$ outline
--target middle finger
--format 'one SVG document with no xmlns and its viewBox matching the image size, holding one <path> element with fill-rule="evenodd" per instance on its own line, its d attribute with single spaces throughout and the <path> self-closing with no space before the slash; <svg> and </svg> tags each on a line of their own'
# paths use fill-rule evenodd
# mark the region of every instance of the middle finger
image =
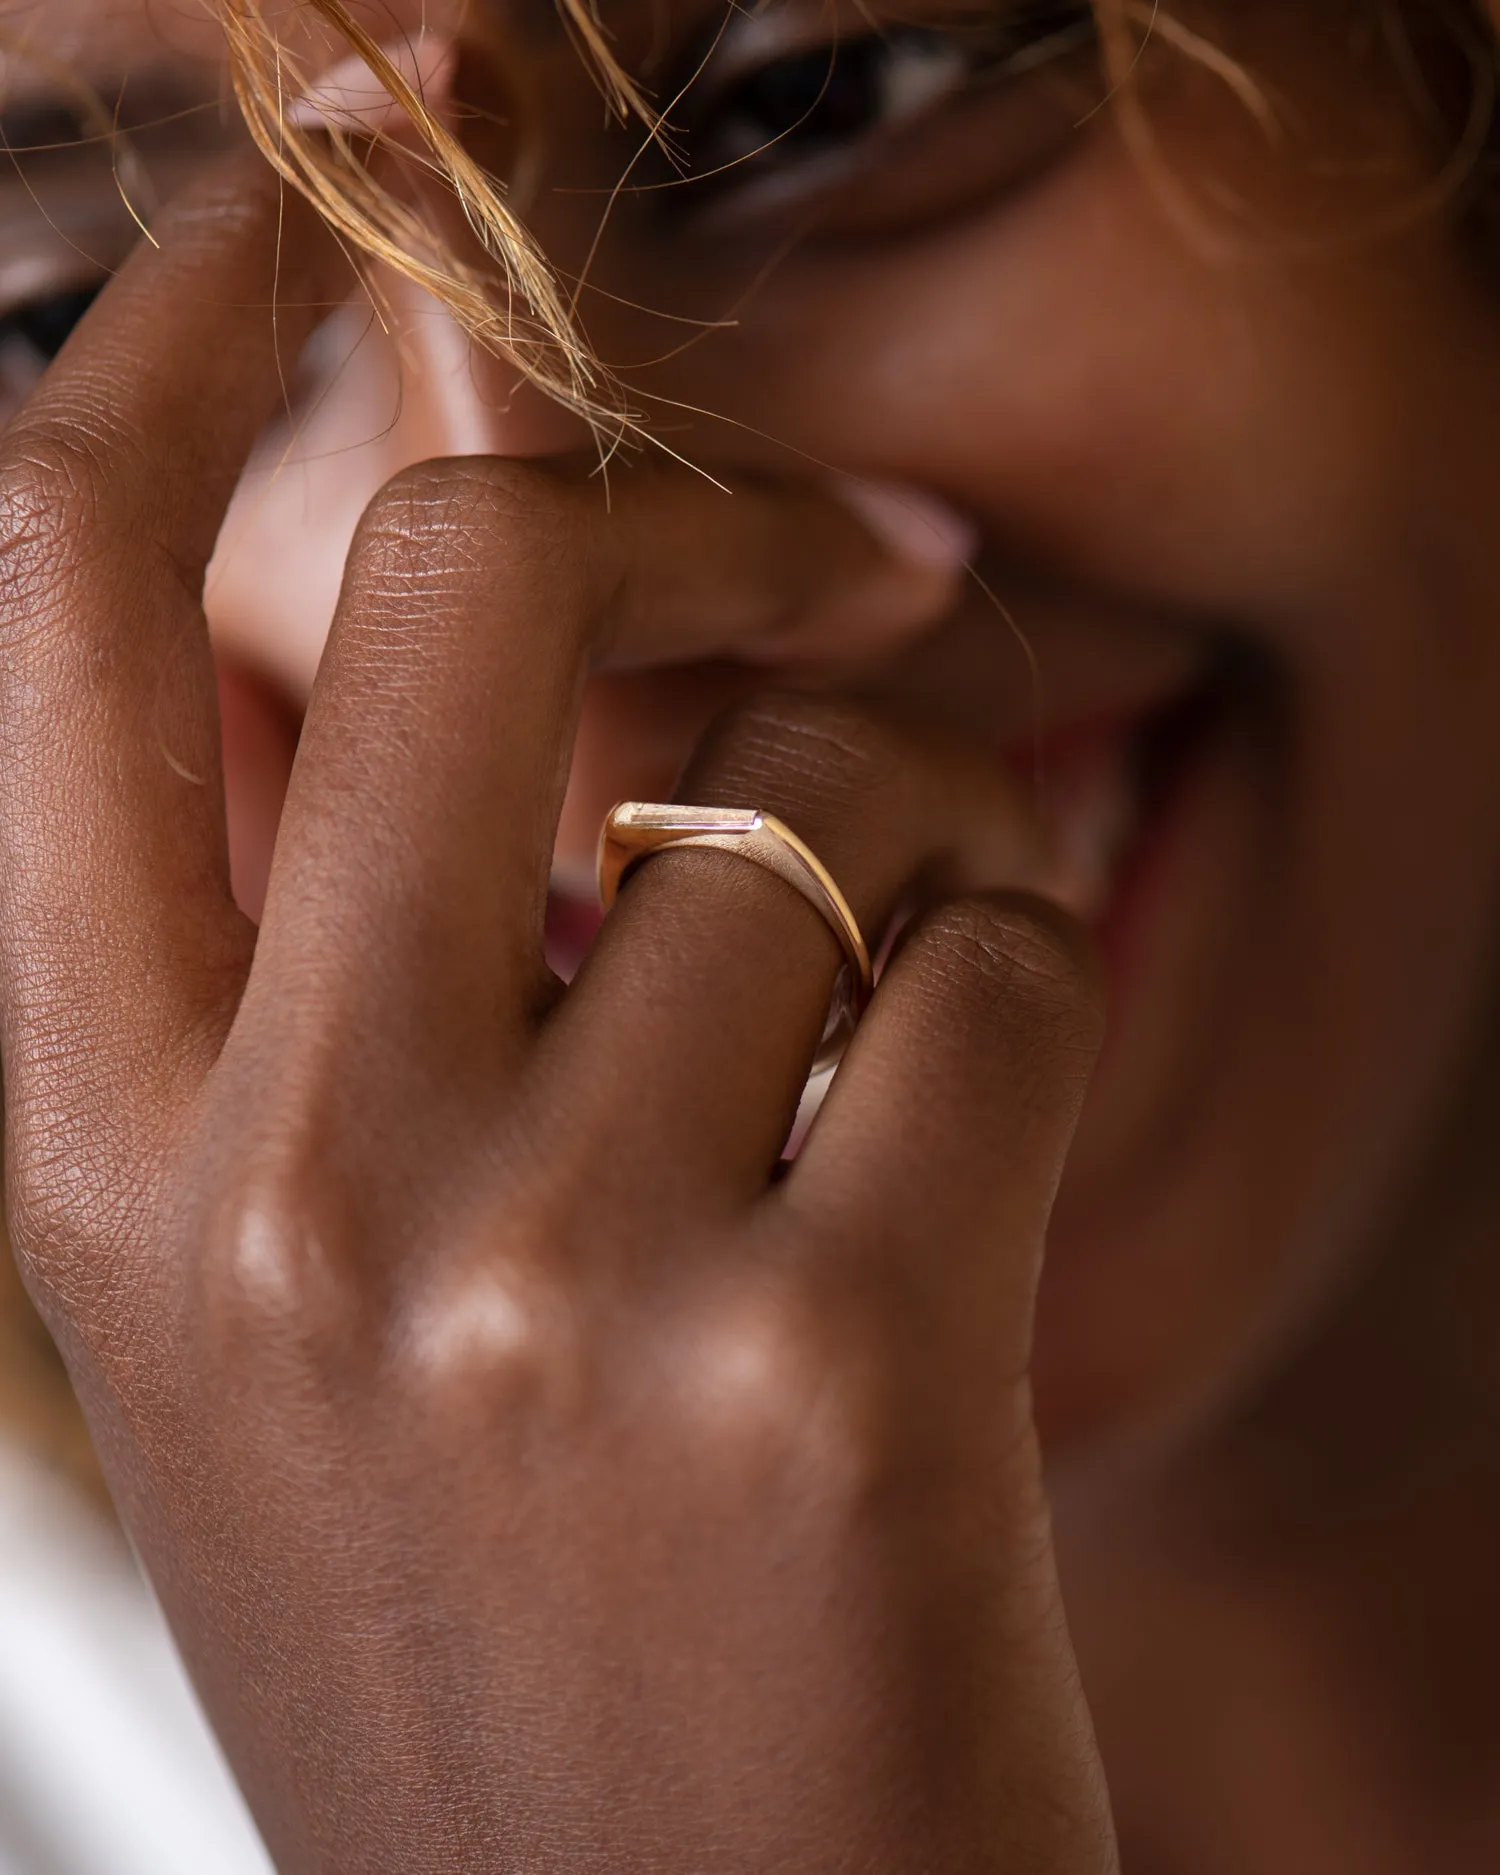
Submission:
<svg viewBox="0 0 1500 1875">
<path fill-rule="evenodd" d="M 277 848 L 245 1015 L 272 1047 L 319 1050 L 337 1029 L 344 1074 L 405 1069 L 418 1037 L 433 1043 L 444 1061 L 476 1042 L 518 1055 L 551 988 L 541 944 L 548 875 L 585 678 L 592 656 L 621 661 L 704 655 L 726 643 L 812 631 L 856 607 L 902 606 L 920 624 L 947 604 L 957 572 L 901 568 L 841 504 L 818 492 L 754 485 L 730 496 L 695 475 L 635 470 L 606 487 L 582 465 L 477 458 L 422 465 L 395 478 L 362 522 L 302 739 Z"/>
</svg>

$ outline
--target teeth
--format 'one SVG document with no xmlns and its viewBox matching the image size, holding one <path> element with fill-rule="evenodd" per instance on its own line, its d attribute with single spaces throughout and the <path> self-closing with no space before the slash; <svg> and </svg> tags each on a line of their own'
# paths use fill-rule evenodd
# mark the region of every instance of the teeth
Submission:
<svg viewBox="0 0 1500 1875">
<path fill-rule="evenodd" d="M 1083 922 L 1095 922 L 1105 911 L 1120 865 L 1139 830 L 1142 802 L 1130 759 L 1131 741 L 1126 733 L 1098 736 L 1050 756 L 1042 774 L 1046 816 L 1052 837 L 1051 856 L 1043 871 L 1040 889 Z"/>
<path fill-rule="evenodd" d="M 548 897 L 546 921 L 545 949 L 548 966 L 564 981 L 571 982 L 596 936 L 602 919 L 593 895 L 572 897 L 553 892 Z"/>
</svg>

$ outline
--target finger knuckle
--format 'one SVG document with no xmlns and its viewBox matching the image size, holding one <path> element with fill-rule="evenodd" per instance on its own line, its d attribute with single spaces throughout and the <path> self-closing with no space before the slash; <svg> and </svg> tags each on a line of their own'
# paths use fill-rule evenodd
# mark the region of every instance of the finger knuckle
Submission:
<svg viewBox="0 0 1500 1875">
<path fill-rule="evenodd" d="M 699 760 L 714 784 L 739 800 L 752 799 L 768 807 L 814 805 L 820 818 L 858 817 L 892 794 L 905 769 L 892 734 L 855 705 L 843 699 L 797 692 L 770 691 L 756 695 L 720 719 L 711 731 Z"/>
<path fill-rule="evenodd" d="M 92 1149 L 80 1143 L 72 1126 L 50 1130 L 33 1124 L 27 1127 L 24 1148 L 14 1154 L 9 1183 L 6 1234 L 17 1267 L 35 1303 L 62 1344 L 89 1344 L 97 1356 L 136 1343 L 154 1311 L 160 1272 L 152 1252 L 157 1205 L 149 1170 L 96 1140 Z"/>
<path fill-rule="evenodd" d="M 0 616 L 9 630 L 33 622 L 44 630 L 55 618 L 50 602 L 78 576 L 88 579 L 103 564 L 117 596 L 124 567 L 153 587 L 160 602 L 187 601 L 195 618 L 202 599 L 202 578 L 217 528 L 203 523 L 183 528 L 182 513 L 205 473 L 200 453 L 188 444 L 166 457 L 132 421 L 114 412 L 113 387 L 79 371 L 46 398 L 40 411 L 25 413 L 6 431 L 0 451 Z"/>
<path fill-rule="evenodd" d="M 579 1293 L 553 1268 L 533 1235 L 510 1223 L 473 1232 L 461 1250 L 446 1255 L 440 1268 L 422 1275 L 402 1301 L 391 1338 L 392 1357 L 403 1395 L 417 1401 L 421 1422 L 445 1426 L 457 1418 L 472 1424 L 477 1414 L 513 1427 L 543 1418 L 555 1424 L 576 1417 L 589 1391 L 590 1350 Z"/>
<path fill-rule="evenodd" d="M 262 1157 L 237 1171 L 215 1197 L 201 1234 L 202 1250 L 195 1262 L 192 1281 L 195 1327 L 209 1358 L 246 1365 L 246 1349 L 327 1372 L 345 1367 L 361 1348 L 370 1327 L 368 1303 L 358 1279 L 359 1245 L 347 1211 L 331 1193 L 326 1171 L 299 1154 L 284 1153 Z"/>
<path fill-rule="evenodd" d="M 669 1364 L 680 1421 L 692 1443 L 704 1450 L 709 1473 L 792 1482 L 829 1501 L 855 1499 L 879 1480 L 888 1450 L 887 1369 L 867 1309 L 840 1293 L 825 1273 L 756 1270 L 717 1283 L 671 1334 Z"/>
<path fill-rule="evenodd" d="M 1076 936 L 1064 927 L 1060 914 L 1014 900 L 980 899 L 959 900 L 938 908 L 923 919 L 908 949 L 930 987 L 949 1002 L 956 994 L 969 1004 L 1012 1016 L 1024 1007 L 1041 1023 L 1094 1038 L 1102 1022 L 1095 969 Z"/>
<path fill-rule="evenodd" d="M 364 511 L 351 553 L 351 570 L 366 600 L 386 592 L 403 602 L 418 592 L 429 598 L 457 581 L 504 566 L 509 574 L 545 568 L 559 575 L 576 562 L 579 532 L 574 494 L 565 480 L 533 464 L 488 458 L 429 460 L 402 469 L 377 492 Z"/>
<path fill-rule="evenodd" d="M 48 1270 L 87 1262 L 91 1280 L 118 1267 L 129 1282 L 150 1259 L 147 1250 L 158 1227 L 164 1192 L 171 1190 L 170 1135 L 181 1114 L 174 1108 L 169 1118 L 141 1091 L 142 1045 L 112 1034 L 85 1036 L 77 1013 L 56 1004 L 54 972 L 34 965 L 24 986 L 46 1014 L 19 1019 L 14 1026 L 6 1116 L 6 1223 L 12 1248 L 45 1279 Z"/>
<path fill-rule="evenodd" d="M 0 455 L 0 602 L 9 625 L 25 623 L 57 580 L 68 551 L 91 526 L 101 503 L 101 451 L 86 431 L 56 424 L 32 424 L 23 432 L 11 432 Z"/>
</svg>

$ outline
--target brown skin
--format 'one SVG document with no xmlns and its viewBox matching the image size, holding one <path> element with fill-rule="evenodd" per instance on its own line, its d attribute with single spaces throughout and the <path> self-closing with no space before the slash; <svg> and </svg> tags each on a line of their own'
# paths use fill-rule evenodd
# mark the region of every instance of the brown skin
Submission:
<svg viewBox="0 0 1500 1875">
<path fill-rule="evenodd" d="M 27 1266 L 72 1359 L 120 1495 L 284 1868 L 1109 1868 L 1113 1851 L 1054 1577 L 1029 1402 L 1039 1400 L 1071 1623 L 1132 1872 L 1489 1869 L 1495 1861 L 1496 1282 L 1491 1039 L 1500 824 L 1495 310 L 1456 228 L 1409 204 L 1439 156 L 1334 6 L 1270 5 L 1192 19 L 1253 65 L 1308 133 L 1270 149 L 1214 79 L 1163 58 L 1141 75 L 1160 159 L 1241 213 L 1227 251 L 1178 219 L 1106 113 L 1075 134 L 1081 73 L 921 134 L 788 249 L 786 222 L 715 230 L 622 197 L 596 260 L 589 329 L 616 362 L 679 348 L 684 328 L 621 307 L 741 319 L 631 382 L 728 420 L 672 434 L 740 490 L 726 503 L 689 477 L 621 475 L 613 519 L 574 470 L 477 462 L 406 475 L 366 515 L 304 740 L 259 946 L 229 901 L 212 772 L 216 756 L 195 583 L 244 452 L 277 393 L 263 320 L 268 212 L 185 220 L 113 290 L 5 445 L 10 554 L 0 962 L 15 1193 Z M 764 800 L 807 834 L 873 926 L 916 873 L 963 891 L 1023 874 L 1034 844 L 1025 802 L 980 759 L 1031 722 L 1024 667 L 988 605 L 893 567 L 808 483 L 814 462 L 934 487 L 983 523 L 983 570 L 1021 617 L 1056 721 L 1175 683 L 1226 625 L 1255 666 L 1115 1024 L 1047 1230 L 1096 1022 L 1075 935 L 1012 898 L 932 914 L 893 967 L 806 1158 L 766 1191 L 836 956 L 812 914 L 745 869 L 677 857 L 640 874 L 573 995 L 558 1004 L 538 948 L 553 821 L 575 857 L 613 797 L 660 791 L 727 700 L 735 711 L 692 759 L 684 796 Z M 563 267 L 580 267 L 621 155 L 567 46 L 526 28 L 469 49 L 463 95 L 515 127 L 484 154 L 536 177 L 533 218 Z M 227 642 L 305 682 L 314 646 L 227 556 L 213 596 Z M 418 394 L 395 436 L 313 478 L 353 514 L 398 457 L 442 446 Z M 497 426 L 496 446 L 568 452 L 580 439 L 534 409 Z M 830 640 L 878 607 L 912 642 L 867 658 Z M 683 666 L 605 676 L 592 687 L 563 812 L 576 692 L 589 661 Z M 1034 1356 L 1029 1325 L 1044 1232 L 1050 1237 Z M 238 813 L 257 792 L 231 738 Z M 296 534 L 299 489 L 262 541 Z"/>
<path fill-rule="evenodd" d="M 322 243 L 245 164 L 180 207 L 119 279 L 5 440 L 0 480 L 12 622 L 5 676 L 3 992 L 11 1203 L 19 1252 L 68 1353 L 121 1502 L 283 1871 L 820 1867 L 1098 1872 L 1115 1866 L 1107 1808 L 1058 1597 L 1027 1384 L 1032 1305 L 1048 1214 L 1099 1036 L 1097 1006 L 1072 933 L 1045 912 L 1001 899 L 952 903 L 914 928 L 886 977 L 812 1145 L 782 1182 L 768 1188 L 838 962 L 821 921 L 777 881 L 713 856 L 664 859 L 633 885 L 571 998 L 558 1007 L 540 952 L 545 884 L 589 653 L 647 637 L 719 579 L 747 634 L 814 613 L 873 556 L 841 510 L 769 497 L 707 507 L 696 477 L 647 480 L 611 516 L 598 483 L 505 463 L 427 465 L 392 483 L 365 515 L 301 746 L 259 937 L 232 900 L 215 766 L 212 663 L 195 596 L 242 455 L 277 394 L 276 355 L 262 310 L 277 266 L 288 303 L 317 301 Z M 693 798 L 762 801 L 802 825 L 877 929 L 972 804 L 912 775 L 901 743 L 844 706 L 787 699 L 740 712 L 698 758 Z M 916 1060 L 925 1095 L 915 1112 L 880 1092 Z"/>
</svg>

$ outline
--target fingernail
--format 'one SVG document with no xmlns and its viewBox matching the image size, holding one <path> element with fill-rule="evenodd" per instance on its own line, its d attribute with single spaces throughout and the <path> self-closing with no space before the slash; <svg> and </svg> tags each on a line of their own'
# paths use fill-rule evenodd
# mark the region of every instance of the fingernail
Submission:
<svg viewBox="0 0 1500 1875">
<path fill-rule="evenodd" d="M 919 566 L 950 572 L 959 570 L 974 558 L 980 542 L 977 525 L 937 496 L 909 484 L 840 476 L 831 483 L 829 491 L 848 506 L 895 558 Z"/>
<path fill-rule="evenodd" d="M 301 129 L 335 128 L 357 135 L 380 135 L 399 125 L 407 114 L 364 58 L 356 54 L 336 63 L 290 107 L 288 122 Z M 451 89 L 455 55 L 452 40 L 442 35 L 422 32 L 383 44 L 379 49 L 426 108 L 440 114 Z"/>
</svg>

